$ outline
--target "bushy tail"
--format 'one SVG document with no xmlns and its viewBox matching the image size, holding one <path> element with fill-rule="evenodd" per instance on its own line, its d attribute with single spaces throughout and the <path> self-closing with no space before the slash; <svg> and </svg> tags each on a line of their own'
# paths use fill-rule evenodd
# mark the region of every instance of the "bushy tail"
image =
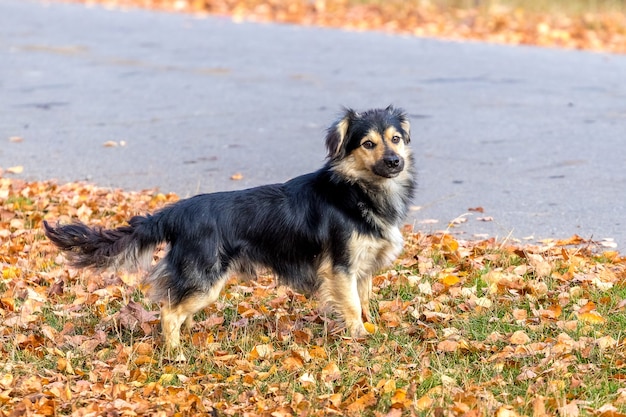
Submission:
<svg viewBox="0 0 626 417">
<path fill-rule="evenodd" d="M 98 227 L 91 227 L 79 222 L 63 225 L 52 226 L 44 221 L 45 234 L 58 248 L 65 252 L 71 264 L 76 267 L 91 267 L 99 269 L 125 267 L 134 268 L 140 265 L 146 258 L 150 260 L 156 245 L 163 240 L 162 234 L 152 221 L 152 216 L 136 216 L 130 219 L 128 226 L 124 226 L 113 229 L 105 229 Z"/>
</svg>

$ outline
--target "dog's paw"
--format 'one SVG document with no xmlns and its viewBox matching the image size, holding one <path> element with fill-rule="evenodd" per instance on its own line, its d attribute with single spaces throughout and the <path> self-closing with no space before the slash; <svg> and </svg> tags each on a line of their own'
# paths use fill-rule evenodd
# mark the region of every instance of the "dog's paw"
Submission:
<svg viewBox="0 0 626 417">
<path fill-rule="evenodd" d="M 350 338 L 358 340 L 361 340 L 367 338 L 370 334 L 370 332 L 368 331 L 363 323 L 359 323 L 348 327 L 349 331 Z M 370 324 L 371 326 L 371 323 L 367 323 Z"/>
<path fill-rule="evenodd" d="M 188 361 L 187 358 L 182 351 L 170 351 L 166 357 L 166 360 L 171 363 L 184 363 Z"/>
</svg>

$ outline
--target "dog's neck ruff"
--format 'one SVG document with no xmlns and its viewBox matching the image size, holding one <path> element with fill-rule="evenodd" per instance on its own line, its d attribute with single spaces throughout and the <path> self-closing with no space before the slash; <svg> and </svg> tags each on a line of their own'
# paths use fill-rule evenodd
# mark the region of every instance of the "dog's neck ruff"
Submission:
<svg viewBox="0 0 626 417">
<path fill-rule="evenodd" d="M 329 169 L 335 180 L 348 184 L 355 189 L 360 197 L 356 204 L 361 216 L 371 225 L 382 231 L 394 227 L 400 227 L 405 218 L 415 189 L 415 182 L 411 159 L 408 165 L 397 177 L 389 178 L 377 176 L 371 176 L 367 178 L 350 175 L 343 170 L 341 165 L 329 164 Z"/>
</svg>

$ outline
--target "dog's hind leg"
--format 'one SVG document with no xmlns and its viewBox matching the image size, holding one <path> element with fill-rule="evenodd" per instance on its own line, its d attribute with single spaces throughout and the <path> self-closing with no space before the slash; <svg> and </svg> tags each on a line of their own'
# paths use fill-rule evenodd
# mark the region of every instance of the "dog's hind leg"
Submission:
<svg viewBox="0 0 626 417">
<path fill-rule="evenodd" d="M 362 338 L 368 335 L 362 319 L 362 307 L 357 277 L 353 275 L 341 272 L 322 275 L 322 283 L 320 287 L 319 292 L 322 303 L 330 305 L 336 312 L 340 314 L 345 324 L 348 331 L 353 338 Z"/>
<path fill-rule="evenodd" d="M 161 323 L 166 345 L 171 351 L 180 347 L 180 329 L 184 322 L 188 325 L 193 325 L 193 317 L 195 313 L 215 302 L 219 295 L 227 280 L 227 277 L 222 277 L 213 284 L 209 290 L 201 292 L 197 292 L 185 298 L 178 303 L 172 304 L 165 302 L 161 309 Z"/>
</svg>

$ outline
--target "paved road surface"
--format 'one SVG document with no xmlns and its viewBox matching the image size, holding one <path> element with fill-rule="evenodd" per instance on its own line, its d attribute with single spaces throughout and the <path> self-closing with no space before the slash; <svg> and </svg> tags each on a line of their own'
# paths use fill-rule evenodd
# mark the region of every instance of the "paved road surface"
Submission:
<svg viewBox="0 0 626 417">
<path fill-rule="evenodd" d="M 317 168 L 324 161 L 323 132 L 344 105 L 360 109 L 394 104 L 405 108 L 411 116 L 420 187 L 411 220 L 423 231 L 439 230 L 471 207 L 482 206 L 486 213 L 469 215 L 467 222 L 454 230 L 468 237 L 483 233 L 500 237 L 567 237 L 575 233 L 585 237 L 612 238 L 623 248 L 626 241 L 626 56 L 559 50 L 446 41 L 271 24 L 233 23 L 228 18 L 181 15 L 136 10 L 122 11 L 57 3 L 48 4 L 27 0 L 0 0 L 0 168 L 23 165 L 22 179 L 88 180 L 104 186 L 140 189 L 155 187 L 187 196 L 200 192 L 239 188 L 280 181 Z M 125 142 L 127 146 L 103 147 L 106 141 Z M 234 172 L 244 175 L 240 182 L 229 179 Z M 13 135 L 24 138 L 19 144 L 8 140 Z M 481 216 L 493 216 L 493 222 L 478 221 Z"/>
</svg>

